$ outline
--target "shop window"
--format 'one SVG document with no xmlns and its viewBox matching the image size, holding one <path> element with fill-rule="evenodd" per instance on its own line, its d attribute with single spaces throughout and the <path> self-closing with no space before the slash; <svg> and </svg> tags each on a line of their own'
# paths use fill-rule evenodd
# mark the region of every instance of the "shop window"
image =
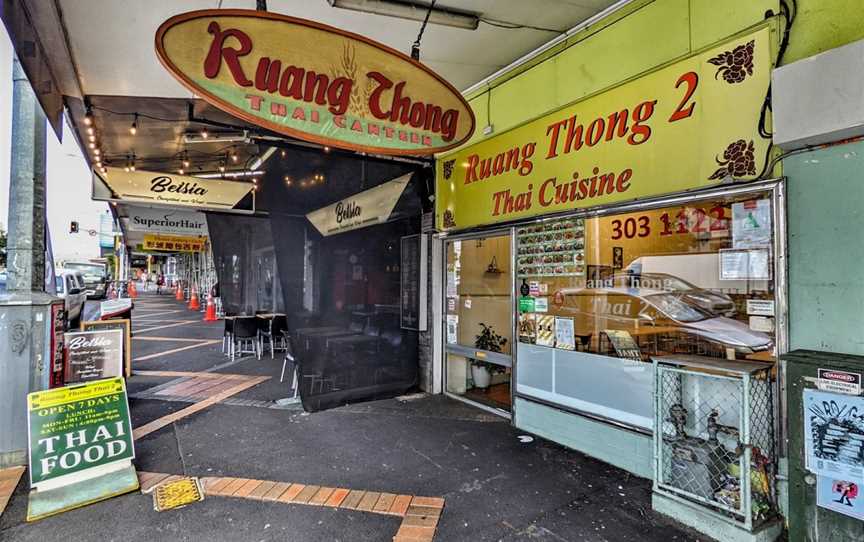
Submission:
<svg viewBox="0 0 864 542">
<path fill-rule="evenodd" d="M 511 248 L 511 235 L 500 235 L 447 242 L 446 313 L 446 386 L 448 392 L 502 410 L 510 410 L 510 392 L 513 315 L 512 295 Z"/>
<path fill-rule="evenodd" d="M 629 425 L 651 429 L 653 408 L 651 358 L 658 356 L 698 355 L 733 360 L 775 361 L 776 336 L 772 204 L 771 194 L 752 196 L 724 198 L 621 214 L 551 221 L 516 227 L 516 294 L 519 300 L 517 394 L 555 403 Z"/>
</svg>

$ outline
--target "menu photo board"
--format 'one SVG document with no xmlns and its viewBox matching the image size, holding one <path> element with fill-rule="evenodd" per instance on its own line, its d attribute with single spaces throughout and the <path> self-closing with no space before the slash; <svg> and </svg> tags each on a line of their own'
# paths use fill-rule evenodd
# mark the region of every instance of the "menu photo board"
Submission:
<svg viewBox="0 0 864 542">
<path fill-rule="evenodd" d="M 81 324 L 81 331 L 120 330 L 123 334 L 122 348 L 124 369 L 123 373 L 126 377 L 130 377 L 132 369 L 131 364 L 131 320 L 127 319 L 108 319 L 110 320 L 84 321 Z"/>
<path fill-rule="evenodd" d="M 400 286 L 400 320 L 402 329 L 421 331 L 426 331 L 426 313 L 425 309 L 426 287 L 426 261 L 424 257 L 425 239 L 422 234 L 401 237 Z"/>
<path fill-rule="evenodd" d="M 107 329 L 109 330 L 72 332 L 65 334 L 65 360 L 64 379 L 66 384 L 92 381 L 112 377 L 121 377 L 123 373 L 123 355 L 124 333 L 119 329 Z"/>
</svg>

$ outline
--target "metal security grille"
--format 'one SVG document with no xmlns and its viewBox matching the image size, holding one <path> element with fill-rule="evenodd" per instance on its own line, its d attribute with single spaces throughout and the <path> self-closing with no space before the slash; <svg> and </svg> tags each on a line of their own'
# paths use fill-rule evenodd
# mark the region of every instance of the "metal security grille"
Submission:
<svg viewBox="0 0 864 542">
<path fill-rule="evenodd" d="M 655 384 L 656 402 L 655 425 L 655 491 L 701 504 L 750 530 L 773 516 L 776 510 L 775 490 L 773 482 L 776 465 L 773 414 L 773 383 L 770 364 L 741 361 L 728 361 L 695 356 L 655 359 Z"/>
</svg>

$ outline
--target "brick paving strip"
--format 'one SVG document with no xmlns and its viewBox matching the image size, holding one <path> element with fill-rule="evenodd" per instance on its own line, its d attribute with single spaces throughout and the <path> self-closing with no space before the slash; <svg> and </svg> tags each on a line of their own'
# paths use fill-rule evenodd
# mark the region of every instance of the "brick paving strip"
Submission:
<svg viewBox="0 0 864 542">
<path fill-rule="evenodd" d="M 254 500 L 364 511 L 372 513 L 402 517 L 402 522 L 392 541 L 397 542 L 432 542 L 445 504 L 444 498 L 408 495 L 347 489 L 295 483 L 228 477 L 202 477 L 201 481 L 206 495 L 223 497 L 242 498 Z M 139 471 L 138 475 L 142 493 L 151 493 L 156 486 L 181 478 L 176 475 Z"/>
<path fill-rule="evenodd" d="M 236 385 L 219 392 L 189 406 L 133 429 L 133 438 L 137 439 L 149 434 L 178 420 L 184 418 L 222 401 L 238 393 L 270 379 L 270 376 L 252 377 L 244 375 L 224 375 L 212 373 L 187 373 L 182 376 L 194 375 L 199 376 L 206 374 L 212 374 L 214 378 L 234 377 L 226 380 L 237 380 Z M 169 371 L 143 371 L 135 374 L 158 373 L 172 373 Z M 165 376 L 163 375 L 151 375 L 155 376 Z"/>
<path fill-rule="evenodd" d="M 13 467 L 4 469 L 0 469 L 0 517 L 5 509 L 5 508 L 21 477 L 25 471 L 25 467 L 21 466 L 22 467 Z"/>
</svg>

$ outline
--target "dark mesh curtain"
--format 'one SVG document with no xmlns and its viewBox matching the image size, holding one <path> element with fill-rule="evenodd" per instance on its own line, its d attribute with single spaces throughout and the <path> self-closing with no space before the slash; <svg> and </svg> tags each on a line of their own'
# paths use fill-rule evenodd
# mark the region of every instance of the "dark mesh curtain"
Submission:
<svg viewBox="0 0 864 542">
<path fill-rule="evenodd" d="M 417 173 L 400 198 L 389 222 L 327 237 L 321 236 L 305 217 L 305 213 L 320 208 L 409 172 L 415 167 L 403 164 L 362 163 L 358 159 L 327 157 L 327 184 L 304 190 L 297 185 L 321 157 L 320 153 L 293 151 L 284 161 L 297 167 L 285 173 L 294 182 L 267 182 L 267 194 L 261 198 L 267 205 L 271 220 L 293 350 L 297 361 L 301 400 L 306 411 L 316 411 L 350 403 L 399 395 L 416 386 L 418 379 L 418 332 L 401 329 L 399 317 L 400 285 L 400 238 L 419 232 L 423 186 Z"/>
<path fill-rule="evenodd" d="M 225 314 L 252 314 L 256 311 L 284 312 L 284 303 L 279 276 L 277 260 L 269 219 L 232 214 L 206 213 L 220 293 Z"/>
</svg>

